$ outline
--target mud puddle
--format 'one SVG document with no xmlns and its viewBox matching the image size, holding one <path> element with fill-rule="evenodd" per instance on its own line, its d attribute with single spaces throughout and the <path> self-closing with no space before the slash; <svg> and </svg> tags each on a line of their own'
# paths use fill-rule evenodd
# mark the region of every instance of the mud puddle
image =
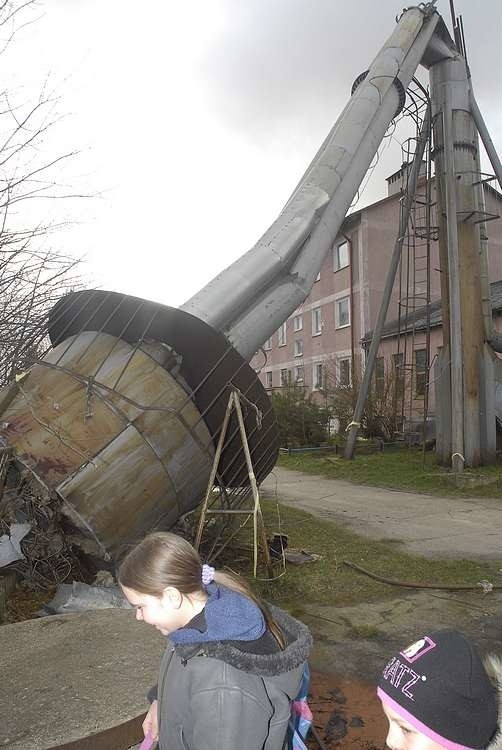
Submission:
<svg viewBox="0 0 502 750">
<path fill-rule="evenodd" d="M 385 746 L 385 740 L 387 723 L 380 707 L 380 702 L 377 698 L 374 685 L 354 678 L 344 678 L 336 675 L 312 672 L 309 703 L 314 716 L 314 726 L 327 750 L 349 750 L 382 750 Z M 312 736 L 308 742 L 308 750 L 319 750 L 319 745 Z"/>
</svg>

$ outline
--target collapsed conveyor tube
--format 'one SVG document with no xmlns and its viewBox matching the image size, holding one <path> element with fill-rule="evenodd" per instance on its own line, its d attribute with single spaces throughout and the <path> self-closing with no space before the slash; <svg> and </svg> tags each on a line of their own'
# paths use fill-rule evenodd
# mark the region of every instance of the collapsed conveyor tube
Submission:
<svg viewBox="0 0 502 750">
<path fill-rule="evenodd" d="M 399 108 L 400 94 L 408 85 L 433 34 L 440 17 L 431 4 L 418 8 L 412 8 L 404 13 L 393 33 L 373 62 L 366 78 L 358 87 L 279 217 L 251 250 L 219 275 L 182 306 L 183 310 L 197 316 L 214 327 L 224 331 L 240 353 L 248 359 L 261 344 L 305 298 L 351 202 L 389 124 Z"/>
<path fill-rule="evenodd" d="M 242 356 L 249 358 L 267 336 L 271 334 L 303 301 L 308 294 L 325 257 L 334 243 L 336 236 L 359 186 L 394 115 L 398 94 L 396 86 L 392 85 L 387 90 L 359 145 L 357 152 L 347 165 L 342 180 L 309 237 L 288 272 L 284 273 L 258 297 L 252 307 L 237 321 L 233 323 L 227 333 L 229 339 Z M 404 89 L 409 85 L 433 31 L 430 24 L 425 24 L 399 70 L 399 78 Z M 343 114 L 339 121 L 340 130 L 352 128 L 352 119 L 345 120 Z M 268 332 L 265 337 L 259 333 L 265 327 Z M 429 20 L 434 24 L 437 17 Z"/>
</svg>

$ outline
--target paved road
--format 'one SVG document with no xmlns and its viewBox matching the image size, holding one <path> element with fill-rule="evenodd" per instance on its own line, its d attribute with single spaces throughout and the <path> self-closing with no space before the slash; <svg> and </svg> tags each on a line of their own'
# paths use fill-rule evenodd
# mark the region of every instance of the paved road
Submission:
<svg viewBox="0 0 502 750">
<path fill-rule="evenodd" d="M 262 484 L 262 493 L 269 497 L 277 495 L 282 503 L 305 510 L 319 517 L 346 525 L 356 532 L 374 539 L 393 539 L 402 541 L 404 550 L 431 558 L 502 559 L 502 500 L 494 498 L 467 498 L 439 497 L 352 484 L 341 480 L 335 480 L 277 467 Z"/>
</svg>

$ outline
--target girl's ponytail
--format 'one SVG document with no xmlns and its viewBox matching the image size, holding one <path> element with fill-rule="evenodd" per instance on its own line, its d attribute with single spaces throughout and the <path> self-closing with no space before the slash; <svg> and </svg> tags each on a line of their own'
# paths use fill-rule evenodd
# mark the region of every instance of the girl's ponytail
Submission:
<svg viewBox="0 0 502 750">
<path fill-rule="evenodd" d="M 239 576 L 221 571 L 216 570 L 214 574 L 214 580 L 216 584 L 222 585 L 245 596 L 251 600 L 260 610 L 266 623 L 267 629 L 271 632 L 281 649 L 284 650 L 286 643 L 281 629 L 272 616 L 266 605 L 251 589 L 245 580 Z"/>
<path fill-rule="evenodd" d="M 117 572 L 117 578 L 120 584 L 126 587 L 145 594 L 160 596 L 166 587 L 173 587 L 186 596 L 204 591 L 202 576 L 203 570 L 199 554 L 188 541 L 170 532 L 156 532 L 147 536 L 126 555 Z M 215 582 L 249 598 L 261 611 L 268 629 L 274 637 L 281 649 L 285 649 L 285 641 L 283 633 L 271 615 L 266 605 L 253 593 L 246 581 L 237 575 L 215 570 L 214 575 Z"/>
</svg>

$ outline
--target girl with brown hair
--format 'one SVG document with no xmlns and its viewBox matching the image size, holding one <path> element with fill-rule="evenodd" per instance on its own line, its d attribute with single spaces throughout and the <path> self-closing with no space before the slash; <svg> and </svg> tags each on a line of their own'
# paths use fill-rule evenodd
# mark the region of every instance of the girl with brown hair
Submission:
<svg viewBox="0 0 502 750">
<path fill-rule="evenodd" d="M 158 739 L 160 750 L 281 750 L 285 747 L 291 704 L 297 693 L 312 641 L 308 628 L 278 608 L 265 606 L 251 591 L 243 580 L 202 564 L 197 551 L 183 538 L 168 532 L 157 532 L 148 536 L 129 552 L 119 568 L 118 579 L 127 599 L 136 609 L 136 618 L 154 626 L 169 639 L 161 664 L 157 690 L 150 692 L 151 705 L 143 725 L 145 735 Z"/>
</svg>

